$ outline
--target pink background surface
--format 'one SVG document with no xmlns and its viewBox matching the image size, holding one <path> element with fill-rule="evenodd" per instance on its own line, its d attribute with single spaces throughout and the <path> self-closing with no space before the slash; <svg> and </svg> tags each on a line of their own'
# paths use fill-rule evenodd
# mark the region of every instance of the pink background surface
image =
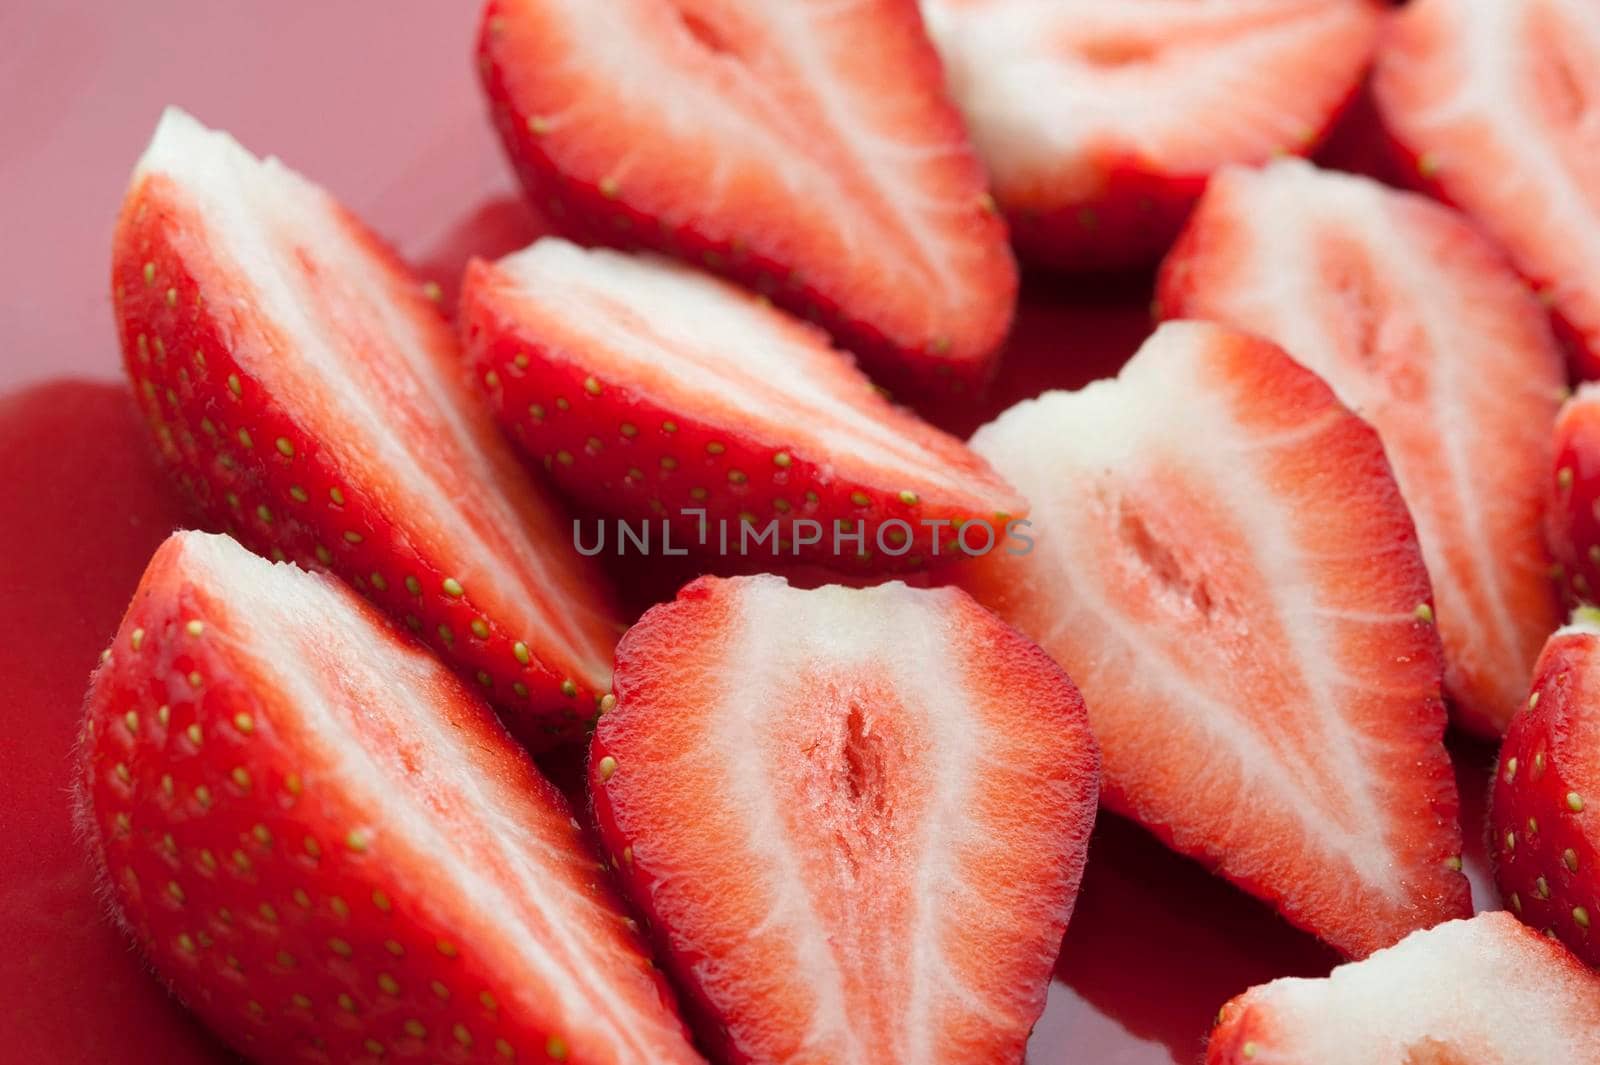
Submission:
<svg viewBox="0 0 1600 1065">
<path fill-rule="evenodd" d="M 9 0 L 0 10 L 0 84 L 5 136 L 0 165 L 0 394 L 63 375 L 119 378 L 107 289 L 109 233 L 129 173 L 163 106 L 176 103 L 263 154 L 275 154 L 327 186 L 449 290 L 468 253 L 499 254 L 523 243 L 533 231 L 481 109 L 470 57 L 476 5 L 345 0 L 251 3 L 210 0 L 142 0 L 131 4 Z M 112 389 L 58 389 L 0 403 L 0 492 L 7 501 L 0 547 L 0 592 L 9 604 L 43 603 L 25 616 L 8 609 L 0 628 L 0 704 L 17 716 L 28 742 L 0 749 L 8 846 L 0 849 L 5 895 L 0 911 L 0 1060 L 63 1063 L 104 1060 L 108 1046 L 122 1062 L 202 1061 L 215 1053 L 162 1003 L 110 932 L 95 927 L 85 871 L 75 865 L 64 811 L 65 766 L 82 678 L 109 634 L 170 508 L 144 462 L 142 441 Z M 1199 1059 L 1211 1017 L 1228 997 L 1274 975 L 1325 973 L 1334 957 L 1260 906 L 1116 819 L 1104 819 L 1093 843 L 1087 881 L 1028 1061 L 1036 1065 L 1186 1065 Z M 1148 292 L 1137 283 L 1100 288 L 1034 279 L 991 410 L 1050 386 L 1073 386 L 1114 369 L 1144 335 Z M 1476 842 L 1486 749 L 1461 747 L 1469 856 L 1480 902 L 1486 900 Z M 971 410 L 944 419 L 964 432 L 985 415 Z M 35 639 L 38 619 L 49 618 L 53 643 Z"/>
</svg>

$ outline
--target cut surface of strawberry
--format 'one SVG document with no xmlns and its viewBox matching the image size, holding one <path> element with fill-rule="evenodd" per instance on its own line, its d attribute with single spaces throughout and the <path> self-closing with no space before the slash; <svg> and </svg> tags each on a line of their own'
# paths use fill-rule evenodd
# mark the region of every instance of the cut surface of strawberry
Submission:
<svg viewBox="0 0 1600 1065">
<path fill-rule="evenodd" d="M 1560 945 L 1538 935 L 1501 910 L 1421 931 L 1365 960 L 1340 967 L 1325 979 L 1281 979 L 1251 989 L 1224 1006 L 1207 1050 L 1206 1065 L 1508 1065 L 1600 1062 L 1600 977 L 1579 965 Z"/>
<path fill-rule="evenodd" d="M 1075 898 L 1095 806 L 1098 760 L 1077 690 L 1045 653 L 955 589 L 914 590 L 896 582 L 860 591 L 832 585 L 807 592 L 764 577 L 696 580 L 673 602 L 649 611 L 618 646 L 617 707 L 600 718 L 590 752 L 590 782 L 601 831 L 625 885 L 641 908 L 719 1060 L 738 1063 L 1016 1062 L 1044 1003 L 1046 984 Z"/>
<path fill-rule="evenodd" d="M 570 529 L 537 491 L 465 380 L 452 331 L 394 255 L 324 192 L 274 160 L 259 161 L 224 134 L 208 131 L 182 112 L 168 111 L 137 169 L 118 223 L 114 252 L 115 305 L 126 367 L 163 454 L 210 521 L 259 551 L 335 571 L 409 625 L 466 675 L 477 679 L 521 737 L 535 744 L 578 735 L 609 685 L 610 653 L 619 629 L 601 575 L 574 552 Z"/>
<path fill-rule="evenodd" d="M 1381 7 L 1364 0 L 922 0 L 930 31 L 944 58 L 952 94 L 962 107 L 1022 256 L 1044 264 L 1077 269 L 1139 267 L 1156 259 L 1176 235 L 1210 173 L 1226 163 L 1261 163 L 1283 152 L 1306 153 L 1314 149 L 1356 92 L 1374 50 Z"/>
<path fill-rule="evenodd" d="M 636 533 L 669 517 L 678 530 L 678 546 L 775 565 L 797 560 L 852 569 L 915 567 L 962 557 L 959 528 L 975 520 L 989 523 L 997 543 L 1010 520 L 1023 518 L 1026 504 L 963 443 L 890 403 L 824 334 L 732 285 L 672 261 L 579 247 L 548 237 L 496 264 L 473 262 L 464 285 L 461 317 L 465 352 L 498 417 L 532 459 L 541 460 L 562 489 L 592 510 L 630 520 Z M 596 550 L 622 551 L 626 543 L 595 541 L 601 532 L 587 536 Z M 973 532 L 965 541 L 975 551 L 989 541 Z M 835 537 L 839 522 L 855 536 Z"/>
<path fill-rule="evenodd" d="M 237 1049 L 258 1061 L 377 1061 L 390 1056 L 470 1061 L 697 1062 L 666 990 L 566 803 L 463 681 L 336 579 L 255 557 L 224 536 L 178 532 L 157 551 L 89 693 L 81 775 L 84 820 L 117 915 L 180 996 Z"/>
<path fill-rule="evenodd" d="M 1373 83 L 1375 99 L 1407 172 L 1420 184 L 1463 208 L 1503 247 L 1553 310 L 1574 348 L 1574 367 L 1583 378 L 1600 376 L 1600 181 L 1600 138 L 1595 135 L 1592 110 L 1600 103 L 1600 13 L 1589 0 L 1414 0 L 1394 16 L 1380 50 Z"/>
<path fill-rule="evenodd" d="M 666 250 L 739 280 L 793 311 L 814 318 L 894 384 L 934 392 L 970 389 L 985 382 L 1014 311 L 1017 277 L 1005 233 L 960 117 L 944 94 L 940 63 L 922 27 L 915 0 L 864 0 L 848 4 L 751 4 L 728 0 L 491 0 L 485 12 L 478 57 L 493 119 L 530 195 L 549 219 L 583 241 Z"/>
<path fill-rule="evenodd" d="M 975 434 L 971 445 L 1033 500 L 1035 548 L 1027 556 L 996 553 L 969 562 L 962 580 L 977 597 L 1041 643 L 1080 685 L 1104 758 L 1104 801 L 1279 909 L 1291 921 L 1354 956 L 1391 944 L 1413 929 L 1470 913 L 1469 887 L 1461 872 L 1456 788 L 1442 740 L 1441 656 L 1428 581 L 1412 526 L 1375 432 L 1341 405 L 1323 382 L 1266 341 L 1207 323 L 1164 324 L 1115 379 L 1023 402 Z"/>
<path fill-rule="evenodd" d="M 1535 670 L 1527 707 L 1514 718 L 1503 743 L 1492 792 L 1490 848 L 1498 887 L 1507 905 L 1532 928 L 1556 936 L 1590 965 L 1600 969 L 1600 611 L 1584 607 L 1548 641 Z"/>
<path fill-rule="evenodd" d="M 1367 179 L 1321 171 L 1301 161 L 1279 161 L 1260 171 L 1229 167 L 1214 177 L 1186 231 L 1163 265 L 1157 301 L 1163 316 L 1212 320 L 1268 338 L 1327 381 L 1342 401 L 1377 428 L 1413 519 L 1437 600 L 1437 621 L 1446 656 L 1445 686 L 1458 721 L 1479 734 L 1498 736 L 1526 695 L 1525 682 L 1546 636 L 1561 622 L 1541 528 L 1551 451 L 1550 434 L 1565 383 L 1563 359 L 1544 312 L 1500 253 L 1457 213 L 1413 194 L 1396 192 Z"/>
</svg>

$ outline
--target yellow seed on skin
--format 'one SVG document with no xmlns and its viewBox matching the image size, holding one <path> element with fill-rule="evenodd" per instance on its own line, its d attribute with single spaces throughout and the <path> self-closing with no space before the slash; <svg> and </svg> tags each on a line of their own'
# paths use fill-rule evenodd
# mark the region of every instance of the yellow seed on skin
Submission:
<svg viewBox="0 0 1600 1065">
<path fill-rule="evenodd" d="M 353 829 L 347 835 L 345 841 L 347 847 L 351 850 L 357 852 L 366 852 L 370 839 L 368 833 L 362 829 Z"/>
<path fill-rule="evenodd" d="M 236 730 L 246 735 L 252 734 L 254 730 L 254 721 L 251 715 L 242 712 L 235 715 L 233 723 Z"/>
<path fill-rule="evenodd" d="M 451 577 L 445 579 L 442 583 L 443 592 L 448 596 L 458 598 L 464 595 L 464 588 L 455 578 Z"/>
<path fill-rule="evenodd" d="M 1434 620 L 1434 614 L 1431 605 L 1426 603 L 1422 603 L 1417 605 L 1414 611 L 1414 617 L 1419 621 L 1425 624 L 1431 624 Z"/>
<path fill-rule="evenodd" d="M 1528 708 L 1533 709 L 1537 706 L 1540 698 L 1540 691 L 1534 691 L 1530 696 L 1528 702 Z"/>
<path fill-rule="evenodd" d="M 263 919 L 269 923 L 276 923 L 278 914 L 274 906 L 268 903 L 262 903 L 258 908 L 258 913 Z"/>
<path fill-rule="evenodd" d="M 241 872 L 246 872 L 250 870 L 252 864 L 248 856 L 242 850 L 236 849 L 232 853 L 231 857 L 234 864 Z"/>
<path fill-rule="evenodd" d="M 577 693 L 577 687 L 571 679 L 564 679 L 560 687 L 561 692 L 565 697 L 572 698 L 576 697 Z"/>
<path fill-rule="evenodd" d="M 601 385 L 595 377 L 590 376 L 585 379 L 583 386 L 586 393 L 592 396 L 597 396 L 601 394 L 603 390 Z"/>
<path fill-rule="evenodd" d="M 342 993 L 337 996 L 337 1003 L 340 1009 L 348 1013 L 354 1013 L 356 1009 L 353 999 L 347 994 Z"/>
<path fill-rule="evenodd" d="M 1579 927 L 1586 930 L 1590 925 L 1590 918 L 1587 911 L 1584 907 L 1580 906 L 1572 909 L 1572 915 L 1575 922 Z"/>
<path fill-rule="evenodd" d="M 742 484 L 746 482 L 747 478 L 746 474 L 736 468 L 728 471 L 727 477 L 730 482 L 736 484 Z"/>
<path fill-rule="evenodd" d="M 294 485 L 289 489 L 289 494 L 293 500 L 299 503 L 305 503 L 309 501 L 309 495 L 302 486 Z"/>
<path fill-rule="evenodd" d="M 1253 1042 L 1247 1041 L 1241 1049 L 1244 1057 L 1249 1058 L 1255 1058 L 1257 1051 L 1257 1045 Z"/>
<path fill-rule="evenodd" d="M 613 756 L 607 755 L 602 758 L 597 765 L 602 782 L 608 781 L 617 769 L 617 761 Z"/>
<path fill-rule="evenodd" d="M 1507 831 L 1504 835 L 1504 845 L 1507 852 L 1515 850 L 1517 840 L 1514 831 Z"/>
<path fill-rule="evenodd" d="M 360 544 L 364 539 L 361 533 L 354 530 L 349 530 L 344 533 L 344 538 L 348 543 L 355 544 Z"/>
<path fill-rule="evenodd" d="M 851 502 L 858 507 L 864 507 L 869 505 L 871 501 L 869 497 L 863 492 L 857 491 L 852 493 L 851 497 Z"/>
<path fill-rule="evenodd" d="M 155 275 L 155 266 L 153 261 L 147 261 L 143 267 L 143 277 L 146 284 L 153 284 Z"/>
<path fill-rule="evenodd" d="M 621 435 L 625 437 L 631 438 L 636 436 L 638 431 L 636 426 L 630 423 L 623 422 L 620 426 Z"/>
<path fill-rule="evenodd" d="M 480 684 L 486 687 L 492 687 L 493 683 L 493 676 L 486 671 L 480 669 L 476 674 L 476 678 Z"/>
<path fill-rule="evenodd" d="M 328 948 L 335 954 L 341 957 L 348 958 L 353 955 L 353 949 L 347 941 L 337 937 L 333 937 L 328 940 Z"/>
<path fill-rule="evenodd" d="M 392 904 L 388 896 L 382 890 L 375 890 L 371 896 L 371 900 L 374 906 L 379 910 L 383 912 L 390 912 Z"/>
<path fill-rule="evenodd" d="M 425 1026 L 415 1019 L 409 1019 L 404 1022 L 403 1027 L 407 1034 L 417 1039 L 425 1039 L 427 1032 Z"/>
<path fill-rule="evenodd" d="M 702 487 L 696 487 L 691 489 L 690 494 L 692 498 L 698 501 L 702 501 L 706 499 L 708 494 L 706 489 Z"/>
<path fill-rule="evenodd" d="M 212 852 L 208 849 L 202 849 L 199 853 L 199 864 L 208 872 L 215 871 L 218 864 Z"/>
<path fill-rule="evenodd" d="M 514 1054 L 514 1050 L 510 1043 L 502 1037 L 496 1039 L 495 1046 L 497 1053 L 506 1058 L 512 1058 Z"/>
<path fill-rule="evenodd" d="M 235 785 L 242 790 L 249 790 L 251 786 L 251 778 L 247 769 L 241 765 L 232 770 L 231 777 Z"/>
<path fill-rule="evenodd" d="M 1536 818 L 1530 817 L 1527 822 L 1527 833 L 1530 837 L 1537 834 L 1538 830 L 1538 823 Z"/>
<path fill-rule="evenodd" d="M 199 787 L 194 789 L 194 801 L 200 804 L 200 808 L 208 811 L 211 807 L 211 789 L 202 784 Z"/>
<path fill-rule="evenodd" d="M 176 941 L 179 949 L 185 953 L 192 953 L 196 950 L 194 941 L 186 932 L 178 936 Z"/>
<path fill-rule="evenodd" d="M 175 881 L 169 881 L 167 885 L 167 893 L 175 902 L 181 905 L 185 900 L 185 894 L 181 886 Z"/>
<path fill-rule="evenodd" d="M 527 665 L 530 661 L 531 656 L 525 643 L 518 641 L 513 644 L 513 655 L 520 664 Z"/>
<path fill-rule="evenodd" d="M 1566 794 L 1566 802 L 1569 809 L 1576 813 L 1584 810 L 1584 801 L 1579 793 L 1573 791 Z"/>
<path fill-rule="evenodd" d="M 139 731 L 139 716 L 137 710 L 128 710 L 123 717 L 123 722 L 128 732 L 135 734 Z"/>
<path fill-rule="evenodd" d="M 725 445 L 719 442 L 712 441 L 706 445 L 706 451 L 712 455 L 718 455 L 723 454 L 726 450 Z"/>
<path fill-rule="evenodd" d="M 456 1041 L 463 1047 L 469 1047 L 472 1043 L 472 1037 L 469 1030 L 463 1024 L 458 1022 L 453 1026 L 452 1033 Z"/>
<path fill-rule="evenodd" d="M 1507 783 L 1513 782 L 1516 776 L 1518 765 L 1518 760 L 1515 756 L 1506 760 L 1504 771 L 1504 778 Z"/>
<path fill-rule="evenodd" d="M 201 687 L 203 683 L 203 676 L 197 671 L 191 671 L 188 675 L 187 679 L 191 687 L 197 689 Z"/>
<path fill-rule="evenodd" d="M 498 1002 L 489 991 L 485 990 L 479 994 L 479 1000 L 486 1010 L 493 1012 L 497 1010 Z"/>
<path fill-rule="evenodd" d="M 1550 891 L 1546 877 L 1538 876 L 1535 882 L 1535 892 L 1537 897 L 1543 900 L 1550 898 Z"/>
<path fill-rule="evenodd" d="M 322 854 L 320 844 L 313 836 L 306 836 L 303 841 L 303 848 L 306 853 L 313 858 L 318 858 Z"/>
<path fill-rule="evenodd" d="M 1524 911 L 1519 893 L 1513 892 L 1509 900 L 1514 911 L 1519 914 Z"/>
<path fill-rule="evenodd" d="M 456 957 L 458 953 L 454 944 L 447 940 L 439 940 L 436 944 L 436 949 L 442 956 L 449 957 Z"/>
<path fill-rule="evenodd" d="M 566 411 L 570 409 L 570 404 L 568 400 L 563 397 L 557 397 L 555 404 L 557 408 L 562 411 Z"/>
<path fill-rule="evenodd" d="M 480 639 L 487 639 L 489 635 L 489 629 L 484 619 L 480 618 L 475 618 L 470 622 L 469 627 L 473 634 Z"/>
<path fill-rule="evenodd" d="M 314 552 L 315 556 L 322 565 L 330 565 L 332 561 L 332 555 L 330 550 L 326 546 L 318 544 L 315 548 Z"/>
<path fill-rule="evenodd" d="M 136 651 L 140 650 L 145 635 L 145 631 L 142 627 L 133 629 L 130 635 L 130 643 L 133 650 Z"/>
<path fill-rule="evenodd" d="M 528 690 L 525 684 L 519 681 L 513 684 L 513 692 L 520 698 L 526 698 L 528 695 Z"/>
<path fill-rule="evenodd" d="M 677 468 L 678 462 L 670 456 L 663 456 L 660 461 L 660 464 L 663 469 L 670 470 Z"/>
<path fill-rule="evenodd" d="M 546 1052 L 548 1056 L 557 1061 L 565 1061 L 568 1055 L 568 1049 L 564 1039 L 556 1035 L 552 1035 L 547 1039 Z"/>
<path fill-rule="evenodd" d="M 1578 871 L 1578 857 L 1574 849 L 1568 847 L 1563 854 L 1563 862 L 1569 871 L 1575 873 Z"/>
<path fill-rule="evenodd" d="M 284 786 L 286 791 L 293 795 L 300 795 L 302 788 L 302 781 L 298 774 L 290 773 L 284 780 Z"/>
<path fill-rule="evenodd" d="M 607 693 L 601 698 L 598 709 L 601 714 L 609 713 L 616 706 L 617 700 L 616 696 L 611 693 Z"/>
<path fill-rule="evenodd" d="M 367 1038 L 363 1045 L 368 1052 L 376 1056 L 382 1056 L 385 1052 L 384 1044 L 373 1038 Z"/>
<path fill-rule="evenodd" d="M 447 1000 L 450 996 L 450 991 L 442 982 L 435 980 L 431 982 L 430 987 L 435 995 L 442 1000 Z"/>
<path fill-rule="evenodd" d="M 170 774 L 163 774 L 160 781 L 160 786 L 162 791 L 168 798 L 172 797 L 174 793 L 174 784 L 173 779 Z"/>
<path fill-rule="evenodd" d="M 494 390 L 500 388 L 500 378 L 497 372 L 493 370 L 488 370 L 484 376 L 484 384 L 489 390 Z"/>
<path fill-rule="evenodd" d="M 304 994 L 296 993 L 291 996 L 291 1000 L 295 1006 L 301 1009 L 309 1009 L 312 1005 L 312 1000 Z"/>
<path fill-rule="evenodd" d="M 384 945 L 386 950 L 393 956 L 399 957 L 404 955 L 404 948 L 398 941 L 391 939 L 387 939 Z"/>
<path fill-rule="evenodd" d="M 391 996 L 395 996 L 399 994 L 399 984 L 391 974 L 385 973 L 381 973 L 378 977 L 377 982 L 381 991 L 386 994 Z"/>
<path fill-rule="evenodd" d="M 774 454 L 772 463 L 782 469 L 786 469 L 790 467 L 792 463 L 792 458 L 787 452 L 781 451 Z"/>
<path fill-rule="evenodd" d="M 304 889 L 296 888 L 292 894 L 292 899 L 301 909 L 310 909 L 311 905 L 311 901 L 309 896 Z"/>
<path fill-rule="evenodd" d="M 620 192 L 620 187 L 618 181 L 614 178 L 608 177 L 601 180 L 598 187 L 602 196 L 608 199 L 613 199 L 617 198 Z"/>
<path fill-rule="evenodd" d="M 282 968 L 286 969 L 295 967 L 296 961 L 293 955 L 286 951 L 278 951 L 275 957 L 277 964 Z"/>
<path fill-rule="evenodd" d="M 203 737 L 202 731 L 198 723 L 192 723 L 185 729 L 185 734 L 190 743 L 195 746 L 201 745 Z"/>
<path fill-rule="evenodd" d="M 1532 776 L 1535 781 L 1541 777 L 1545 767 L 1545 753 L 1541 751 L 1535 754 L 1532 771 Z"/>
<path fill-rule="evenodd" d="M 237 396 L 244 394 L 244 390 L 239 384 L 239 375 L 232 373 L 228 375 L 228 391 Z"/>
<path fill-rule="evenodd" d="M 127 834 L 131 829 L 131 817 L 125 812 L 119 812 L 113 816 L 114 827 L 117 833 L 122 834 Z"/>
<path fill-rule="evenodd" d="M 903 490 L 898 495 L 899 501 L 908 506 L 916 505 L 919 500 L 917 493 L 907 490 Z M 813 493 L 808 493 L 808 501 L 815 501 L 812 497 Z"/>
</svg>

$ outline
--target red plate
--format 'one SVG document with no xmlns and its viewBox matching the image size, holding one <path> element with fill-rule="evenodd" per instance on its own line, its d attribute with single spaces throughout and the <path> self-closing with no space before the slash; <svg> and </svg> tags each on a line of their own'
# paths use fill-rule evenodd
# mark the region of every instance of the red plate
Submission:
<svg viewBox="0 0 1600 1065">
<path fill-rule="evenodd" d="M 0 538 L 0 706 L 8 712 L 0 748 L 0 943 L 0 1059 L 64 1064 L 109 1061 L 174 1065 L 229 1059 L 176 1010 L 102 922 L 70 828 L 66 769 L 86 674 L 111 634 L 148 554 L 180 516 L 153 472 L 119 379 L 107 289 L 109 232 L 128 174 L 162 107 L 173 102 L 325 183 L 450 291 L 468 253 L 498 255 L 530 240 L 538 225 L 523 209 L 482 113 L 470 62 L 471 4 L 404 5 L 368 0 L 289 0 L 253 5 L 157 0 L 87 9 L 55 0 L 21 0 L 0 10 L 0 38 L 15 42 L 0 67 L 0 97 L 9 101 L 7 149 L 0 159 L 1 292 L 0 494 L 7 508 Z M 1279 975 L 1324 973 L 1336 958 L 1262 907 L 1122 822 L 1106 817 L 1092 842 L 1089 870 L 1046 1011 L 1028 1052 L 1030 1065 L 1191 1065 L 1218 1007 L 1247 986 Z M 1093 284 L 1034 278 L 992 402 L 984 411 L 945 411 L 939 420 L 963 433 L 1016 399 L 1113 372 L 1148 331 L 1147 283 Z M 1481 854 L 1483 784 L 1492 751 L 1457 743 L 1467 818 L 1468 865 L 1480 902 L 1491 901 Z"/>
</svg>

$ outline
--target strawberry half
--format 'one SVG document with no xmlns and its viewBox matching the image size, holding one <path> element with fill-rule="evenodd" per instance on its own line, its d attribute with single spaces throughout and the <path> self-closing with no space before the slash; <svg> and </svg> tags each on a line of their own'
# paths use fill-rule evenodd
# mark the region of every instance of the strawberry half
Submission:
<svg viewBox="0 0 1600 1065">
<path fill-rule="evenodd" d="M 1157 295 L 1162 315 L 1209 319 L 1271 339 L 1329 383 L 1341 400 L 1377 428 L 1414 521 L 1437 599 L 1439 633 L 1446 653 L 1445 688 L 1460 723 L 1480 734 L 1498 736 L 1525 696 L 1524 684 L 1545 638 L 1561 621 L 1540 526 L 1551 453 L 1550 433 L 1565 382 L 1562 356 L 1543 311 L 1497 249 L 1456 213 L 1420 197 L 1387 189 L 1371 180 L 1318 170 L 1301 161 L 1281 161 L 1261 170 L 1229 168 L 1214 177 L 1187 229 L 1164 265 Z"/>
<path fill-rule="evenodd" d="M 1442 740 L 1441 658 L 1428 581 L 1410 519 L 1374 431 L 1338 403 L 1327 385 L 1266 341 L 1204 323 L 1169 323 L 1111 380 L 1021 403 L 975 434 L 971 444 L 1034 501 L 1034 549 L 1026 555 L 997 552 L 973 561 L 963 579 L 976 596 L 1042 644 L 1080 684 L 1104 758 L 1104 802 L 1275 906 L 1290 920 L 1351 955 L 1364 955 L 1420 927 L 1472 912 L 1461 862 L 1456 787 Z"/>
<path fill-rule="evenodd" d="M 1514 718 L 1503 743 L 1492 792 L 1490 850 L 1501 895 L 1527 924 L 1559 938 L 1590 965 L 1600 968 L 1600 611 L 1585 607 L 1575 613 L 1571 624 L 1552 635 L 1536 666 L 1527 708 Z"/>
<path fill-rule="evenodd" d="M 1036 1019 L 1077 891 L 1096 802 L 1098 758 L 1077 690 L 1046 654 L 955 589 L 913 590 L 897 582 L 861 591 L 832 585 L 806 592 L 766 577 L 698 580 L 634 625 L 617 650 L 617 707 L 600 719 L 590 752 L 590 783 L 600 830 L 626 887 L 647 915 L 664 956 L 721 1062 L 952 1063 L 1018 1062 Z"/>
<path fill-rule="evenodd" d="M 725 282 L 669 261 L 582 248 L 548 237 L 497 264 L 473 261 L 463 287 L 461 318 L 465 350 L 499 420 L 534 458 L 541 459 L 562 490 L 593 509 L 647 528 L 665 516 L 676 525 L 678 545 L 774 563 L 775 558 L 881 570 L 962 558 L 958 529 L 974 519 L 989 522 L 997 540 L 1026 504 L 964 444 L 889 402 L 821 332 Z M 835 537 L 840 526 L 857 537 Z"/>
<path fill-rule="evenodd" d="M 1561 409 L 1555 425 L 1554 458 L 1546 495 L 1546 536 L 1557 565 L 1557 576 L 1566 582 L 1573 599 L 1594 602 L 1600 595 L 1600 384 L 1583 384 Z"/>
<path fill-rule="evenodd" d="M 119 918 L 179 995 L 237 1049 L 258 1061 L 375 1062 L 388 1056 L 453 1061 L 696 1062 L 670 998 L 563 799 L 466 684 L 336 580 L 252 556 L 226 537 L 178 532 L 156 552 L 89 694 L 82 769 L 83 816 Z"/>
<path fill-rule="evenodd" d="M 264 553 L 337 572 L 421 635 L 468 677 L 476 678 L 522 739 L 539 745 L 579 735 L 609 686 L 611 650 L 620 628 L 599 572 L 579 559 L 563 519 L 539 496 L 462 373 L 452 332 L 415 279 L 373 235 L 321 190 L 275 161 L 260 162 L 225 134 L 208 131 L 182 112 L 168 111 L 136 171 L 118 223 L 114 252 L 115 307 L 127 369 L 163 454 L 210 522 Z"/>
<path fill-rule="evenodd" d="M 1600 1061 L 1600 977 L 1584 969 L 1560 946 L 1532 932 L 1505 912 L 1491 912 L 1421 931 L 1363 961 L 1338 967 L 1327 979 L 1280 979 L 1251 989 L 1224 1006 L 1207 1050 L 1206 1065 L 1566 1065 Z"/>
<path fill-rule="evenodd" d="M 1582 377 L 1600 376 L 1600 182 L 1600 139 L 1593 130 L 1593 109 L 1600 100 L 1600 20 L 1591 0 L 1412 0 L 1394 17 L 1381 50 L 1373 82 L 1378 108 L 1408 172 L 1422 185 L 1463 208 L 1503 247 L 1553 310 L 1574 347 L 1575 367 Z"/>
<path fill-rule="evenodd" d="M 896 385 L 927 391 L 969 390 L 985 382 L 1014 312 L 1018 276 L 979 162 L 944 91 L 940 63 L 922 28 L 915 0 L 859 0 L 850 4 L 760 3 L 709 0 L 490 0 L 485 14 L 478 56 L 493 119 L 533 201 L 554 223 L 584 242 L 655 248 L 700 262 L 825 325 L 846 346 Z"/>
<path fill-rule="evenodd" d="M 1078 270 L 1146 266 L 1170 244 L 1212 172 L 1226 163 L 1261 163 L 1283 152 L 1308 153 L 1319 144 L 1358 89 L 1376 43 L 1381 8 L 1367 0 L 922 0 L 930 31 L 944 58 L 953 95 L 962 107 L 1022 256 L 1044 264 Z"/>
</svg>

